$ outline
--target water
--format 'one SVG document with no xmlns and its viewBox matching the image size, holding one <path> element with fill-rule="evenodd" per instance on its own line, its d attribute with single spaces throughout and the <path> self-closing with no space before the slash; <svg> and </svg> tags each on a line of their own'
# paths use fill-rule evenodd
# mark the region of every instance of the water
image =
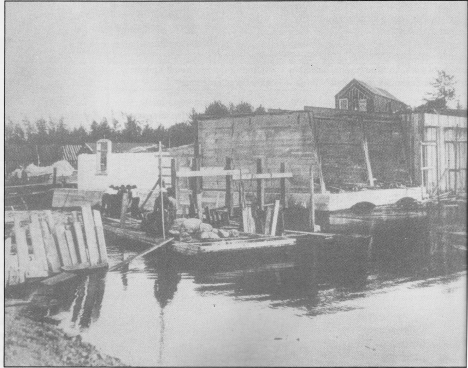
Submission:
<svg viewBox="0 0 468 368">
<path fill-rule="evenodd" d="M 186 260 L 167 252 L 159 252 L 134 261 L 124 270 L 86 276 L 49 290 L 43 296 L 44 305 L 37 303 L 30 309 L 33 316 L 58 325 L 69 333 L 80 333 L 85 341 L 92 343 L 103 352 L 119 358 L 128 365 L 148 366 L 163 365 L 304 365 L 308 366 L 381 365 L 464 365 L 466 352 L 466 253 L 451 246 L 444 237 L 435 234 L 426 218 L 406 218 L 375 229 L 376 235 L 370 254 L 350 257 L 350 253 L 338 250 L 316 251 L 308 244 L 290 250 L 205 259 L 199 262 Z M 141 250 L 112 240 L 108 245 L 111 266 Z"/>
</svg>

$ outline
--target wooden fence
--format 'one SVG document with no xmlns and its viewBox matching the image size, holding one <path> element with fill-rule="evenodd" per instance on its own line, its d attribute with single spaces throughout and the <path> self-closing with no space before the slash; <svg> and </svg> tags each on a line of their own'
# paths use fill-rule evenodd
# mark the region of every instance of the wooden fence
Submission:
<svg viewBox="0 0 468 368">
<path fill-rule="evenodd" d="M 81 211 L 73 211 L 64 216 L 54 216 L 51 210 L 39 211 L 10 211 L 6 213 L 5 220 L 6 224 L 13 222 L 13 226 L 10 236 L 5 239 L 5 286 L 9 286 L 23 283 L 30 279 L 45 278 L 63 271 L 68 271 L 100 268 L 108 265 L 107 252 L 101 216 L 99 211 L 92 210 L 90 205 L 84 205 Z M 57 224 L 56 217 L 60 218 Z"/>
</svg>

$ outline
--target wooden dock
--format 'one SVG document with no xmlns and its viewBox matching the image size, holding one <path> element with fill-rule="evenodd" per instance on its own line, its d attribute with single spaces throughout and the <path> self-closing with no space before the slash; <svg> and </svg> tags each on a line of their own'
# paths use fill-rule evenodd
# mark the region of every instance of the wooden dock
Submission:
<svg viewBox="0 0 468 368">
<path fill-rule="evenodd" d="M 59 274 L 63 271 L 70 272 L 81 272 L 105 267 L 108 265 L 107 252 L 102 222 L 99 210 L 94 212 L 89 205 L 82 207 L 82 211 L 73 211 L 66 215 L 57 212 L 53 214 L 51 210 L 41 211 L 9 211 L 5 213 L 5 221 L 7 232 L 7 237 L 5 241 L 5 287 L 24 283 L 30 279 L 45 278 Z"/>
</svg>

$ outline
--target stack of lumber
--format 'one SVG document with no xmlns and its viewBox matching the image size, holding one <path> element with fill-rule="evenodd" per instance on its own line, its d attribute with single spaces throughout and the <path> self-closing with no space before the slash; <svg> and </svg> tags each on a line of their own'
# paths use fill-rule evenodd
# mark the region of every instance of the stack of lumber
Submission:
<svg viewBox="0 0 468 368">
<path fill-rule="evenodd" d="M 51 210 L 41 211 L 13 211 L 7 212 L 5 217 L 7 226 L 9 221 L 14 223 L 11 235 L 5 240 L 5 286 L 20 284 L 32 278 L 45 278 L 63 271 L 71 271 L 104 267 L 108 265 L 107 252 L 101 216 L 99 211 L 93 211 L 89 205 L 84 205 L 81 212 L 73 211 L 68 216 L 53 214 Z"/>
</svg>

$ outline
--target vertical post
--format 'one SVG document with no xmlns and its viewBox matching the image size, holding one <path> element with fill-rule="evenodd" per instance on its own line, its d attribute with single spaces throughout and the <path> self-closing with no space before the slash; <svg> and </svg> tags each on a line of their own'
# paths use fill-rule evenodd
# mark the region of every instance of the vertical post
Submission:
<svg viewBox="0 0 468 368">
<path fill-rule="evenodd" d="M 176 201 L 177 201 L 177 208 L 179 208 L 179 184 L 177 176 L 178 166 L 178 162 L 174 157 L 171 161 L 171 187 L 173 188 Z"/>
<path fill-rule="evenodd" d="M 162 168 L 162 146 L 160 141 L 159 144 L 159 160 L 158 158 L 159 164 L 159 179 L 161 184 L 160 187 L 160 193 L 161 213 L 161 224 L 163 237 L 165 240 L 165 226 L 164 221 L 165 223 L 164 212 L 164 202 L 163 189 Z"/>
<path fill-rule="evenodd" d="M 285 223 L 284 218 L 287 204 L 286 201 L 286 179 L 281 177 L 280 182 L 280 213 L 279 224 L 280 228 L 279 230 L 281 234 L 283 234 L 285 229 Z M 284 162 L 280 164 L 280 171 L 281 173 L 285 173 L 285 164 Z"/>
<path fill-rule="evenodd" d="M 230 175 L 226 175 L 226 185 L 225 204 L 227 209 L 228 215 L 228 219 L 230 218 L 232 211 L 232 204 L 231 183 L 231 177 Z M 226 157 L 226 170 L 232 170 L 232 160 L 230 157 Z"/>
<path fill-rule="evenodd" d="M 423 152 L 424 146 L 421 141 L 420 144 L 420 171 L 421 179 L 420 177 L 421 183 L 421 198 L 424 199 L 424 171 L 423 169 L 424 165 L 424 161 Z"/>
<path fill-rule="evenodd" d="M 194 183 L 195 181 L 195 184 L 194 191 L 197 210 L 198 217 L 201 221 L 203 218 L 202 197 L 202 186 L 201 177 L 196 177 Z M 195 169 L 196 171 L 200 171 L 201 165 L 201 160 L 198 156 L 196 159 L 195 157 Z"/>
<path fill-rule="evenodd" d="M 366 160 L 367 174 L 367 175 L 369 179 L 369 184 L 372 188 L 374 185 L 374 177 L 372 174 L 372 167 L 370 163 L 369 152 L 369 147 L 367 143 L 367 138 L 365 133 L 363 131 L 364 136 L 362 140 L 362 146 L 364 150 L 364 156 Z"/>
<path fill-rule="evenodd" d="M 314 176 L 313 165 L 311 165 L 310 168 L 310 189 L 309 210 L 309 227 L 311 232 L 315 232 L 315 212 L 314 191 Z"/>
<path fill-rule="evenodd" d="M 455 175 L 455 179 L 454 188 L 455 195 L 457 195 L 458 177 L 458 169 L 459 171 L 458 165 L 459 167 L 458 160 L 458 125 L 456 125 L 455 130 L 455 134 L 454 153 L 454 159 L 455 163 L 454 164 L 455 172 L 454 170 Z"/>
<path fill-rule="evenodd" d="M 55 187 L 57 180 L 57 169 L 55 166 L 53 169 L 53 184 Z"/>
<path fill-rule="evenodd" d="M 280 202 L 283 209 L 283 211 L 286 207 L 286 180 L 285 178 L 281 178 L 280 181 Z M 285 173 L 285 164 L 284 162 L 280 164 L 280 173 Z"/>
<path fill-rule="evenodd" d="M 257 182 L 257 197 L 259 208 L 262 212 L 263 211 L 265 203 L 265 187 L 264 180 L 262 179 L 258 179 Z M 258 157 L 257 162 L 257 173 L 261 174 L 263 171 L 263 159 Z"/>
</svg>

